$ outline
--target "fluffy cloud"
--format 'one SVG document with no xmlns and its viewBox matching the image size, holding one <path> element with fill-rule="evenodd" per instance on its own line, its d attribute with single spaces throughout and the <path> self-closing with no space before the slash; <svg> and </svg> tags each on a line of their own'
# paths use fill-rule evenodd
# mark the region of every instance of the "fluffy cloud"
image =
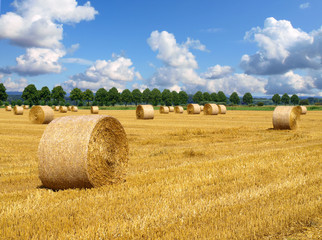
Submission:
<svg viewBox="0 0 322 240">
<path fill-rule="evenodd" d="M 233 71 L 233 70 L 230 66 L 226 66 L 214 65 L 216 66 L 209 67 L 206 73 L 201 74 L 201 76 L 207 79 L 217 79 L 222 78 L 226 76 L 231 74 Z"/>
<path fill-rule="evenodd" d="M 28 83 L 27 79 L 23 78 L 21 78 L 17 80 L 13 81 L 10 76 L 7 78 L 0 81 L 4 84 L 5 88 L 6 86 L 6 91 L 9 92 L 15 91 L 22 92 L 24 89 L 28 84 Z M 0 78 L 1 80 L 1 76 L 0 74 Z"/>
<path fill-rule="evenodd" d="M 309 2 L 305 2 L 307 3 L 300 4 L 299 8 L 301 9 L 305 9 L 310 7 L 310 3 Z"/>
</svg>

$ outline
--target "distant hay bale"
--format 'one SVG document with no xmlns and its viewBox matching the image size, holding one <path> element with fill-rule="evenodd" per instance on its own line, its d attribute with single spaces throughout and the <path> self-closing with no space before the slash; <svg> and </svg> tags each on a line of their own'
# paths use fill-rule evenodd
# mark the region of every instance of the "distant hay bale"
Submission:
<svg viewBox="0 0 322 240">
<path fill-rule="evenodd" d="M 76 106 L 72 106 L 71 109 L 72 112 L 78 112 L 78 107 Z"/>
<path fill-rule="evenodd" d="M 54 111 L 59 111 L 60 107 L 61 106 L 54 106 Z"/>
<path fill-rule="evenodd" d="M 60 106 L 59 108 L 59 112 L 62 113 L 67 113 L 67 107 L 65 106 Z"/>
<path fill-rule="evenodd" d="M 38 147 L 39 171 L 39 177 L 44 187 L 52 189 L 85 188 L 97 187 L 109 184 L 124 182 L 127 170 L 129 155 L 129 149 L 126 134 L 123 127 L 118 120 L 113 117 L 104 115 L 85 115 L 83 116 L 70 116 L 58 118 L 52 121 L 46 128 L 43 134 Z"/>
<path fill-rule="evenodd" d="M 23 105 L 23 109 L 29 109 L 29 105 Z"/>
<path fill-rule="evenodd" d="M 23 110 L 24 110 L 22 106 L 20 106 L 16 105 L 14 108 L 14 115 L 23 115 Z"/>
<path fill-rule="evenodd" d="M 91 113 L 94 114 L 98 114 L 99 112 L 99 107 L 97 106 L 91 106 Z"/>
<path fill-rule="evenodd" d="M 152 105 L 138 105 L 136 109 L 136 118 L 139 119 L 154 119 L 154 109 Z"/>
<path fill-rule="evenodd" d="M 12 107 L 10 106 L 6 106 L 5 109 L 7 111 L 12 111 Z"/>
<path fill-rule="evenodd" d="M 169 106 L 169 112 L 174 112 L 174 107 L 173 106 Z"/>
<path fill-rule="evenodd" d="M 217 105 L 219 109 L 219 114 L 226 114 L 226 110 L 227 112 L 226 107 L 225 105 L 224 105 Z"/>
<path fill-rule="evenodd" d="M 307 108 L 304 106 L 300 106 L 301 108 L 301 114 L 303 115 L 307 113 Z"/>
<path fill-rule="evenodd" d="M 72 110 L 72 106 L 67 106 L 67 110 L 70 111 Z"/>
<path fill-rule="evenodd" d="M 33 106 L 30 111 L 29 114 L 29 119 L 32 123 L 39 124 L 47 124 L 51 122 L 54 118 L 54 112 L 52 108 L 48 106 Z"/>
<path fill-rule="evenodd" d="M 187 106 L 187 110 L 188 114 L 200 114 L 200 105 L 198 104 L 190 104 Z"/>
<path fill-rule="evenodd" d="M 200 105 L 200 111 L 204 111 L 204 106 L 202 105 Z"/>
<path fill-rule="evenodd" d="M 168 114 L 169 112 L 169 107 L 165 106 L 161 106 L 159 110 L 161 114 Z"/>
<path fill-rule="evenodd" d="M 181 106 L 176 106 L 175 109 L 175 113 L 183 113 L 184 111 L 183 107 Z"/>
<path fill-rule="evenodd" d="M 207 115 L 217 115 L 219 113 L 219 109 L 217 105 L 215 104 L 205 104 L 204 109 L 204 114 Z"/>
<path fill-rule="evenodd" d="M 295 107 L 291 106 L 280 106 L 276 107 L 273 113 L 273 125 L 274 129 L 286 129 L 293 130 L 297 128 L 298 126 L 298 120 L 300 119 L 300 115 L 302 111 L 300 106 Z"/>
</svg>

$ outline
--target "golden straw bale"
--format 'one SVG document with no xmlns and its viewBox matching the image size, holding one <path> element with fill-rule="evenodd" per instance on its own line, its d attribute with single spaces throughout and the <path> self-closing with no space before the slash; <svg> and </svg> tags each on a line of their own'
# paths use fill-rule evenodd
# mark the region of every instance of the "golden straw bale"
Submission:
<svg viewBox="0 0 322 240">
<path fill-rule="evenodd" d="M 78 112 L 78 107 L 76 106 L 72 106 L 71 109 L 72 112 Z"/>
<path fill-rule="evenodd" d="M 159 110 L 161 114 L 168 114 L 169 112 L 169 107 L 167 106 L 160 106 L 160 109 Z"/>
<path fill-rule="evenodd" d="M 70 111 L 71 111 L 72 107 L 73 106 L 67 106 L 67 110 Z"/>
<path fill-rule="evenodd" d="M 301 108 L 301 114 L 303 115 L 307 113 L 307 108 L 304 106 L 300 106 Z"/>
<path fill-rule="evenodd" d="M 99 112 L 99 107 L 97 106 L 91 106 L 91 113 L 94 114 L 98 114 Z"/>
<path fill-rule="evenodd" d="M 219 109 L 219 114 L 226 114 L 226 106 L 224 105 L 217 105 Z"/>
<path fill-rule="evenodd" d="M 13 109 L 14 116 L 15 115 L 23 115 L 23 107 L 21 106 L 16 105 Z"/>
<path fill-rule="evenodd" d="M 54 111 L 59 111 L 60 107 L 61 106 L 54 106 Z"/>
<path fill-rule="evenodd" d="M 5 107 L 5 110 L 8 111 L 12 111 L 12 107 L 8 105 L 8 106 Z"/>
<path fill-rule="evenodd" d="M 154 119 L 154 109 L 152 105 L 138 105 L 136 109 L 136 118 L 139 119 Z"/>
<path fill-rule="evenodd" d="M 219 109 L 217 105 L 215 104 L 205 104 L 204 109 L 204 114 L 207 115 L 217 115 L 219 113 Z"/>
<path fill-rule="evenodd" d="M 127 171 L 129 150 L 126 134 L 123 127 L 119 121 L 113 117 L 104 115 L 86 115 L 82 116 L 70 116 L 58 118 L 52 121 L 46 128 L 43 134 L 38 147 L 39 171 L 39 177 L 44 187 L 53 189 L 84 188 L 98 187 L 108 184 L 124 182 Z"/>
<path fill-rule="evenodd" d="M 202 105 L 200 105 L 200 111 L 203 111 L 204 110 L 204 106 Z"/>
<path fill-rule="evenodd" d="M 174 107 L 173 106 L 169 106 L 169 112 L 174 112 Z"/>
<path fill-rule="evenodd" d="M 198 104 L 190 104 L 187 106 L 187 110 L 188 114 L 200 114 L 201 110 L 200 109 L 200 105 Z"/>
<path fill-rule="evenodd" d="M 29 114 L 29 119 L 32 123 L 39 124 L 47 124 L 51 122 L 54 118 L 54 112 L 52 108 L 48 106 L 33 106 L 30 111 Z"/>
<path fill-rule="evenodd" d="M 23 105 L 23 109 L 29 109 L 29 105 Z"/>
<path fill-rule="evenodd" d="M 175 113 L 183 113 L 184 111 L 183 107 L 181 106 L 176 106 L 175 109 Z"/>
<path fill-rule="evenodd" d="M 59 108 L 59 112 L 62 113 L 67 113 L 67 111 L 68 111 L 66 106 L 60 106 Z"/>
<path fill-rule="evenodd" d="M 300 106 L 295 107 L 291 106 L 280 106 L 276 107 L 273 113 L 273 125 L 274 129 L 286 129 L 293 130 L 297 128 L 298 126 L 298 120 L 300 119 L 300 115 L 302 111 Z"/>
</svg>

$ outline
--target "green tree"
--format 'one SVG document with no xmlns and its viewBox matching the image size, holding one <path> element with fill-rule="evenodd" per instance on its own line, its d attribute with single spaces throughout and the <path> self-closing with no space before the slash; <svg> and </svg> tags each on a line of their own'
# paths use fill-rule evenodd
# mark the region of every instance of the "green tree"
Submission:
<svg viewBox="0 0 322 240">
<path fill-rule="evenodd" d="M 148 88 L 144 90 L 142 94 L 142 98 L 143 102 L 147 103 L 145 104 L 151 103 L 152 99 L 151 92 L 149 88 Z"/>
<path fill-rule="evenodd" d="M 161 95 L 162 96 L 162 100 L 165 105 L 167 106 L 171 106 L 172 104 L 172 95 L 170 91 L 171 90 L 165 89 L 164 89 Z"/>
<path fill-rule="evenodd" d="M 208 92 L 204 92 L 203 95 L 203 101 L 209 102 L 210 100 L 211 102 L 211 97 L 209 93 Z"/>
<path fill-rule="evenodd" d="M 19 106 L 22 106 L 23 103 L 21 99 L 18 99 L 16 104 Z M 25 105 L 30 105 L 28 103 Z"/>
<path fill-rule="evenodd" d="M 178 105 L 180 104 L 180 101 L 178 92 L 174 91 L 171 92 L 172 97 L 172 101 L 173 105 L 177 106 Z"/>
<path fill-rule="evenodd" d="M 117 103 L 120 102 L 120 94 L 116 88 L 114 87 L 110 89 L 108 93 L 108 95 L 109 99 L 108 99 L 111 105 L 113 106 Z"/>
<path fill-rule="evenodd" d="M 240 103 L 240 99 L 237 93 L 238 92 L 233 92 L 229 98 L 230 101 L 234 104 L 239 104 Z"/>
<path fill-rule="evenodd" d="M 87 101 L 87 105 L 89 106 L 89 102 L 93 100 L 94 99 L 94 95 L 92 91 L 90 89 L 86 89 L 83 93 L 83 100 Z"/>
<path fill-rule="evenodd" d="M 276 106 L 277 105 L 281 102 L 281 98 L 280 98 L 279 94 L 274 94 L 274 96 L 272 98 L 273 104 L 274 102 Z"/>
<path fill-rule="evenodd" d="M 210 94 L 211 100 L 211 101 L 216 102 L 218 101 L 218 98 L 217 93 L 214 92 Z"/>
<path fill-rule="evenodd" d="M 74 88 L 70 93 L 70 98 L 71 100 L 76 102 L 76 106 L 77 105 L 79 104 L 77 103 L 83 99 L 83 95 L 82 91 L 78 88 Z"/>
<path fill-rule="evenodd" d="M 286 93 L 284 94 L 283 95 L 281 99 L 282 100 L 280 101 L 286 105 L 287 104 L 289 104 L 290 100 L 290 98 L 288 94 Z"/>
<path fill-rule="evenodd" d="M 188 94 L 184 91 L 180 91 L 179 94 L 179 100 L 180 104 L 184 104 L 183 105 L 187 104 L 189 98 Z"/>
<path fill-rule="evenodd" d="M 25 101 L 29 100 L 27 101 L 31 104 L 27 104 L 29 105 L 38 104 L 39 98 L 39 94 L 34 84 L 29 84 L 24 90 L 22 94 L 22 99 L 24 99 Z"/>
<path fill-rule="evenodd" d="M 134 89 L 132 92 L 132 96 L 133 102 L 137 105 L 142 102 L 142 94 L 140 90 L 138 89 Z"/>
<path fill-rule="evenodd" d="M 193 96 L 193 100 L 194 102 L 199 104 L 202 100 L 203 102 L 203 95 L 201 91 L 197 91 Z"/>
<path fill-rule="evenodd" d="M 162 95 L 160 91 L 158 90 L 160 89 L 154 88 L 151 92 L 151 101 L 154 106 L 156 106 L 160 103 L 162 99 Z"/>
<path fill-rule="evenodd" d="M 300 100 L 298 96 L 295 94 L 293 94 L 290 99 L 290 100 L 293 105 L 297 105 L 298 104 Z"/>
<path fill-rule="evenodd" d="M 302 99 L 299 101 L 299 105 L 309 105 L 309 100 L 307 99 Z"/>
<path fill-rule="evenodd" d="M 125 105 L 126 106 L 130 103 L 132 102 L 132 94 L 130 90 L 128 89 L 126 89 L 122 91 L 121 96 L 121 100 Z"/>
<path fill-rule="evenodd" d="M 226 102 L 227 100 L 227 98 L 225 94 L 221 91 L 219 91 L 217 95 L 218 102 Z"/>
<path fill-rule="evenodd" d="M 48 87 L 46 86 L 44 86 L 39 92 L 39 99 L 44 101 L 46 104 L 51 98 L 51 93 Z"/>
<path fill-rule="evenodd" d="M 253 98 L 251 94 L 252 93 L 247 92 L 249 93 L 245 93 L 243 97 L 243 102 L 249 104 L 253 103 Z"/>
<path fill-rule="evenodd" d="M 98 90 L 95 95 L 95 99 L 98 103 L 101 106 L 106 105 L 108 102 L 108 91 L 106 89 L 102 88 L 98 89 Z"/>
<path fill-rule="evenodd" d="M 66 93 L 61 86 L 57 86 L 53 88 L 51 96 L 53 97 L 51 98 L 55 100 L 55 103 L 64 102 L 65 102 L 64 96 L 65 98 Z M 57 105 L 59 104 L 54 104 Z"/>
<path fill-rule="evenodd" d="M 2 101 L 6 101 L 8 96 L 6 92 L 6 89 L 3 83 L 0 83 L 0 100 Z"/>
</svg>

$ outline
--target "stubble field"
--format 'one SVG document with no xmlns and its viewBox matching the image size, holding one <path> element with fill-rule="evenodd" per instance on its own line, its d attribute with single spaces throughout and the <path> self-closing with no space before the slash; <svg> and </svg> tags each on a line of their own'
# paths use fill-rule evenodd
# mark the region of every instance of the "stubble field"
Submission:
<svg viewBox="0 0 322 240">
<path fill-rule="evenodd" d="M 128 137 L 130 152 L 130 158 L 127 179 L 125 183 L 92 189 L 73 189 L 61 191 L 54 191 L 42 188 L 38 175 L 37 147 L 46 126 L 31 124 L 28 118 L 29 110 L 25 110 L 23 116 L 17 116 L 0 108 L 0 239 L 195 239 L 321 239 L 321 173 L 322 139 L 322 111 L 311 111 L 301 117 L 300 128 L 295 131 L 280 131 L 272 130 L 272 111 L 228 111 L 226 115 L 210 116 L 169 113 L 161 115 L 156 111 L 154 120 L 136 120 L 134 110 L 118 111 L 100 111 L 100 114 L 115 116 L 124 127 Z M 76 113 L 55 113 L 55 117 L 89 114 L 89 110 L 81 110 Z"/>
</svg>

